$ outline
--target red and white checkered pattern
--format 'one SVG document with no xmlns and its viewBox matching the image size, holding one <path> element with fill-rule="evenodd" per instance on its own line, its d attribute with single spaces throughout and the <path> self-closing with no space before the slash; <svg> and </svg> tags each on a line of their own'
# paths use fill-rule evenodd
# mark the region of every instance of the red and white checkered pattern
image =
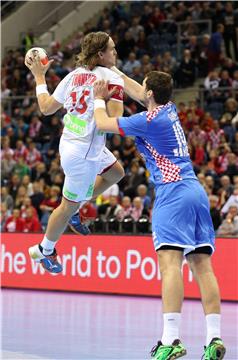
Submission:
<svg viewBox="0 0 238 360">
<path fill-rule="evenodd" d="M 172 103 L 170 100 L 168 103 L 164 105 L 160 105 L 154 109 L 155 110 L 149 112 L 149 110 L 146 114 L 147 120 L 147 122 L 153 121 L 151 120 L 156 117 L 161 109 L 166 108 L 164 107 L 168 107 L 173 104 Z"/>
<path fill-rule="evenodd" d="M 179 174 L 181 170 L 178 166 L 173 163 L 167 158 L 163 155 L 160 155 L 153 146 L 146 141 L 144 139 L 144 141 L 146 147 L 150 152 L 152 156 L 155 160 L 157 165 L 161 172 L 163 177 L 163 182 L 166 183 L 174 182 L 182 180 L 182 178 Z"/>
</svg>

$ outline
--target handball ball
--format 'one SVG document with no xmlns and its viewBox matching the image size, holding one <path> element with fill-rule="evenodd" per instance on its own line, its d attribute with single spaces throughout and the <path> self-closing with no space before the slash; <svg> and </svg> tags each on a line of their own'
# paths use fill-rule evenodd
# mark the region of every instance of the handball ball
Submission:
<svg viewBox="0 0 238 360">
<path fill-rule="evenodd" d="M 45 65 L 49 62 L 48 56 L 46 52 L 43 48 L 35 47 L 30 49 L 29 49 L 26 54 L 26 58 L 34 58 L 34 56 L 39 55 L 40 57 L 41 62 L 44 66 Z"/>
</svg>

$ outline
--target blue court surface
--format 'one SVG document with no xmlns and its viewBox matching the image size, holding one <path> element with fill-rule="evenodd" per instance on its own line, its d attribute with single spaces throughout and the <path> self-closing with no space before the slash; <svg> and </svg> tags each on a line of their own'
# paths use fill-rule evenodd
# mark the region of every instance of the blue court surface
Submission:
<svg viewBox="0 0 238 360">
<path fill-rule="evenodd" d="M 68 359 L 150 359 L 149 351 L 155 344 L 160 337 L 162 329 L 161 300 L 157 298 L 135 297 L 56 292 L 28 291 L 4 289 L 2 293 L 2 359 Z M 190 360 L 201 359 L 205 337 L 205 323 L 200 301 L 185 300 L 183 309 L 181 338 L 187 348 L 188 355 L 183 358 Z M 233 360 L 238 359 L 238 316 L 238 304 L 226 302 L 222 306 L 222 324 L 223 338 L 227 348 L 225 359 Z"/>
</svg>

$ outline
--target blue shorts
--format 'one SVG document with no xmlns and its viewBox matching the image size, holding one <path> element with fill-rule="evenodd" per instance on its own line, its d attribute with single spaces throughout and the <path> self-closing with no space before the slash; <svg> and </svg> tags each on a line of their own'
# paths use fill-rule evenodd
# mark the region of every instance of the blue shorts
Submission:
<svg viewBox="0 0 238 360">
<path fill-rule="evenodd" d="M 210 208 L 208 198 L 206 192 L 197 180 L 189 179 L 173 183 L 162 185 L 157 187 L 155 200 L 153 210 L 152 221 L 153 241 L 156 250 L 163 246 L 174 246 L 184 248 L 184 255 L 200 247 L 209 246 L 214 251 L 215 234 L 212 221 L 210 214 Z"/>
</svg>

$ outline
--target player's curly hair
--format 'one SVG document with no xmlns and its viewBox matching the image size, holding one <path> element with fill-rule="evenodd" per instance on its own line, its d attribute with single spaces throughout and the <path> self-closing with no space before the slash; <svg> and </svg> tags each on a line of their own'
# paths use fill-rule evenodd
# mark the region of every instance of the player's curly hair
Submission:
<svg viewBox="0 0 238 360">
<path fill-rule="evenodd" d="M 146 74 L 146 78 L 145 82 L 146 86 L 146 90 L 152 90 L 153 92 L 154 99 L 157 104 L 162 105 L 166 104 L 171 99 L 173 87 L 173 80 L 170 74 L 164 72 L 158 71 L 152 71 Z"/>
<path fill-rule="evenodd" d="M 91 71 L 99 62 L 99 54 L 98 56 L 99 51 L 105 52 L 104 51 L 106 50 L 110 36 L 107 33 L 103 32 L 91 32 L 84 37 L 81 47 L 81 51 L 76 57 L 76 66 L 81 66 L 89 68 Z"/>
</svg>

